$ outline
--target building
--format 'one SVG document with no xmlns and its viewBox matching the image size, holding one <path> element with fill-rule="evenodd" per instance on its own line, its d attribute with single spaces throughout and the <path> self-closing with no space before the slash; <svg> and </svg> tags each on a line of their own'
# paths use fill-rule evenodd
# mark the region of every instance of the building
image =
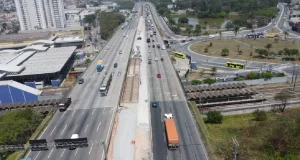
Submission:
<svg viewBox="0 0 300 160">
<path fill-rule="evenodd" d="M 25 102 L 29 102 L 38 101 L 38 96 L 41 95 L 42 91 L 38 90 L 28 86 L 22 84 L 11 80 L 7 81 L 0 81 L 0 104 L 15 103 Z"/>
<path fill-rule="evenodd" d="M 16 8 L 21 30 L 33 30 L 51 28 L 63 28 L 66 26 L 66 22 L 64 12 L 63 4 L 62 0 L 15 0 Z"/>
</svg>

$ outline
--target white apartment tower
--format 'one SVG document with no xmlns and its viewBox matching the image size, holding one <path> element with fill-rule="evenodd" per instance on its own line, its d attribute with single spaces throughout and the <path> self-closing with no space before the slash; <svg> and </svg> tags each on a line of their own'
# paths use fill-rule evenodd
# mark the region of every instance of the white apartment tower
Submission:
<svg viewBox="0 0 300 160">
<path fill-rule="evenodd" d="M 16 5 L 16 8 L 20 24 L 21 30 L 34 30 L 38 29 L 55 28 L 61 28 L 65 27 L 66 23 L 65 17 L 64 14 L 64 8 L 62 0 L 14 0 Z"/>
</svg>

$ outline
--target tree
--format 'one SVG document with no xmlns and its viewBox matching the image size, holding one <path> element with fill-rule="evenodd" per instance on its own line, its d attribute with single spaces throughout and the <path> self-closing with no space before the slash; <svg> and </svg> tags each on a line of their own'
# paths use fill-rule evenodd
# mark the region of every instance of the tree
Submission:
<svg viewBox="0 0 300 160">
<path fill-rule="evenodd" d="M 235 26 L 233 30 L 235 35 L 236 38 L 238 31 L 239 33 L 240 28 L 237 26 Z"/>
<path fill-rule="evenodd" d="M 187 27 L 185 31 L 188 35 L 190 37 L 192 31 L 190 27 Z"/>
<path fill-rule="evenodd" d="M 285 109 L 288 101 L 292 98 L 292 94 L 289 90 L 285 89 L 281 91 L 274 96 L 274 98 L 276 101 L 280 101 L 281 103 L 278 107 L 278 109 L 282 112 L 284 112 Z"/>
<path fill-rule="evenodd" d="M 85 64 L 88 64 L 92 61 L 90 59 L 86 59 L 85 62 Z"/>
<path fill-rule="evenodd" d="M 265 111 L 257 109 L 258 110 L 256 110 L 252 113 L 254 117 L 255 122 L 256 121 L 263 121 L 267 120 L 267 115 Z"/>
<path fill-rule="evenodd" d="M 271 47 L 272 49 L 272 44 L 268 43 L 265 47 L 267 51 L 267 55 L 269 55 L 270 51 Z"/>
<path fill-rule="evenodd" d="M 266 55 L 268 54 L 267 51 L 265 49 L 255 49 L 256 54 L 257 53 L 262 57 L 268 56 Z"/>
<path fill-rule="evenodd" d="M 262 75 L 263 78 L 267 79 L 271 79 L 273 76 L 272 72 L 263 72 Z"/>
<path fill-rule="evenodd" d="M 251 72 L 247 74 L 247 77 L 249 80 L 258 79 L 260 78 L 259 73 Z"/>
<path fill-rule="evenodd" d="M 223 116 L 220 111 L 212 110 L 213 111 L 209 111 L 205 114 L 207 115 L 206 123 L 217 124 L 221 124 L 223 120 Z"/>
<path fill-rule="evenodd" d="M 226 30 L 229 30 L 234 27 L 232 23 L 233 22 L 228 22 L 225 26 Z"/>
<path fill-rule="evenodd" d="M 216 67 L 212 67 L 211 69 L 212 75 L 215 75 L 217 71 L 217 68 Z"/>
<path fill-rule="evenodd" d="M 216 80 L 215 79 L 207 78 L 203 80 L 203 83 L 206 84 L 212 84 L 216 82 Z"/>
<path fill-rule="evenodd" d="M 178 23 L 182 24 L 186 24 L 190 21 L 189 20 L 187 17 L 183 16 L 178 18 Z"/>
<path fill-rule="evenodd" d="M 283 31 L 285 32 L 283 33 L 285 38 L 286 39 L 289 34 L 287 31 Z"/>
<path fill-rule="evenodd" d="M 202 81 L 200 80 L 194 79 L 196 80 L 192 80 L 191 83 L 193 85 L 197 85 L 202 83 Z"/>
<path fill-rule="evenodd" d="M 83 20 L 84 23 L 94 24 L 96 19 L 96 15 L 94 14 L 90 14 L 92 15 L 86 15 Z"/>
<path fill-rule="evenodd" d="M 229 54 L 229 49 L 225 48 L 223 50 L 222 48 L 221 55 L 222 56 L 228 56 Z"/>
<path fill-rule="evenodd" d="M 195 28 L 195 31 L 194 31 L 198 36 L 201 32 L 201 27 L 198 23 Z"/>
</svg>

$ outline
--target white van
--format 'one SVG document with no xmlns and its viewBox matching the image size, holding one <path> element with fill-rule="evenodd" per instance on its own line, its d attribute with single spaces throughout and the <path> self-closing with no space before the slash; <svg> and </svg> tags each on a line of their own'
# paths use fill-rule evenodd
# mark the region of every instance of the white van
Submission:
<svg viewBox="0 0 300 160">
<path fill-rule="evenodd" d="M 162 51 L 163 50 L 167 49 L 165 47 L 165 45 L 162 45 L 161 49 L 162 47 Z"/>
</svg>

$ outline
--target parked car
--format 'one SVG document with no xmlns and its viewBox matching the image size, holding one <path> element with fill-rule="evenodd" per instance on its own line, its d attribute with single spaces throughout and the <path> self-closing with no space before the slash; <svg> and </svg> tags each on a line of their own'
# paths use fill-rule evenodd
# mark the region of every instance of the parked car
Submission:
<svg viewBox="0 0 300 160">
<path fill-rule="evenodd" d="M 116 67 L 118 66 L 116 62 L 114 65 L 114 68 L 118 68 Z"/>
</svg>

